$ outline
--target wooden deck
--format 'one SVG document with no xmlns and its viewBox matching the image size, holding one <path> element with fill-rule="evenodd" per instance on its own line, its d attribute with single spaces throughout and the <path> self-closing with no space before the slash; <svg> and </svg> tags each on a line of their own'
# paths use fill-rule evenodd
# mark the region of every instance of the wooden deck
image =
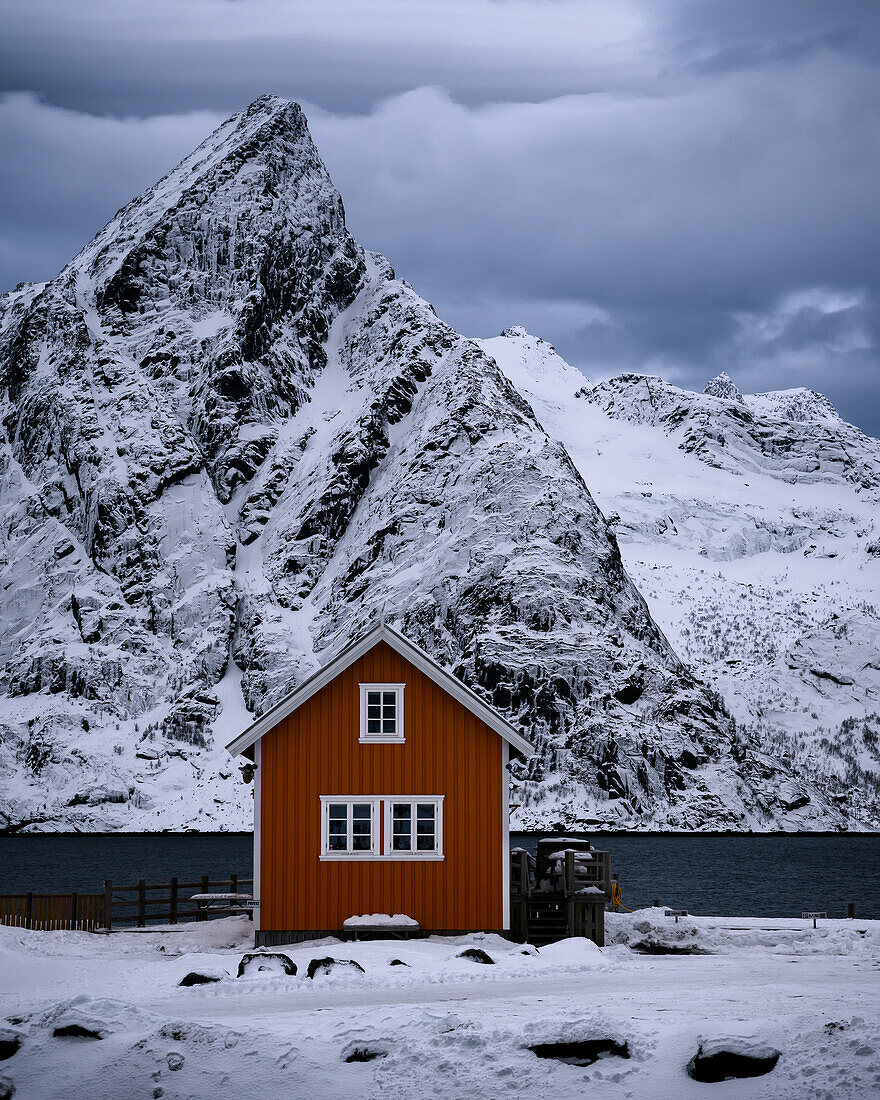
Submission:
<svg viewBox="0 0 880 1100">
<path fill-rule="evenodd" d="M 611 894 L 611 853 L 596 850 L 586 841 L 561 837 L 540 840 L 534 857 L 521 848 L 511 851 L 511 935 L 518 940 L 539 945 L 568 936 L 584 936 L 604 947 L 604 911 Z"/>
</svg>

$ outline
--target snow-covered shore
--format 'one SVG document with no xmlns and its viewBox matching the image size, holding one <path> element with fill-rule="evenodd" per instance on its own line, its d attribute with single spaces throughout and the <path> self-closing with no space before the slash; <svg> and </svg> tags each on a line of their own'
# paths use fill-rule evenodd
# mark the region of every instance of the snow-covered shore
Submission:
<svg viewBox="0 0 880 1100">
<path fill-rule="evenodd" d="M 730 1097 L 873 1097 L 880 1092 L 880 921 L 830 920 L 814 931 L 807 920 L 686 917 L 676 924 L 658 908 L 608 915 L 608 947 L 571 939 L 537 950 L 490 936 L 348 943 L 324 940 L 283 949 L 297 968 L 296 976 L 252 969 L 236 978 L 239 962 L 252 943 L 252 925 L 237 917 L 173 930 L 98 935 L 0 928 L 0 1053 L 21 1045 L 0 1064 L 0 1079 L 13 1084 L 15 1100 L 152 1097 L 400 1097 L 568 1097 L 599 1089 L 604 1096 L 660 1099 L 699 1096 L 712 1086 L 689 1078 L 686 1066 L 701 1047 L 781 1054 L 771 1073 L 718 1085 L 718 1095 Z M 534 1045 L 605 1038 L 626 1049 L 628 1058 L 608 1053 L 588 1067 L 534 1054 Z M 359 962 L 358 967 L 320 967 L 310 980 L 309 962 L 328 957 Z M 221 980 L 181 988 L 180 981 L 195 970 Z M 492 966 L 460 955 L 469 948 L 479 948 L 493 960 Z M 671 948 L 691 954 L 655 954 Z"/>
</svg>

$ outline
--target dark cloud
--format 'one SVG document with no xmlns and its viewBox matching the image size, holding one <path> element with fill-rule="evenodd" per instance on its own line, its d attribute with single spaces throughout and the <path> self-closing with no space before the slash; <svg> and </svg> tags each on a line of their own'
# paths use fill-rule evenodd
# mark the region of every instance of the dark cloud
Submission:
<svg viewBox="0 0 880 1100">
<path fill-rule="evenodd" d="M 319 104 L 330 110 L 367 111 L 379 100 L 423 85 L 440 84 L 464 102 L 540 99 L 563 94 L 649 86 L 658 65 L 652 58 L 655 21 L 649 10 L 631 0 L 415 0 L 404 3 L 375 0 L 140 0 L 76 0 L 7 0 L 0 54 L 0 90 L 34 89 L 53 103 L 90 113 L 147 114 L 213 108 L 229 113 L 266 90 Z"/>
<path fill-rule="evenodd" d="M 227 114 L 267 89 L 303 100 L 319 147 L 345 200 L 352 229 L 365 246 L 379 250 L 461 330 L 482 336 L 519 322 L 549 339 L 591 377 L 624 369 L 650 370 L 695 388 L 725 368 L 748 390 L 809 384 L 828 393 L 847 417 L 880 434 L 880 265 L 878 261 L 878 9 L 862 3 L 798 3 L 746 0 L 736 4 L 589 2 L 578 0 L 424 0 L 414 3 L 255 0 L 77 4 L 9 3 L 0 59 L 6 87 L 27 91 L 0 100 L 0 287 L 53 274 L 123 202 L 161 175 Z"/>
</svg>

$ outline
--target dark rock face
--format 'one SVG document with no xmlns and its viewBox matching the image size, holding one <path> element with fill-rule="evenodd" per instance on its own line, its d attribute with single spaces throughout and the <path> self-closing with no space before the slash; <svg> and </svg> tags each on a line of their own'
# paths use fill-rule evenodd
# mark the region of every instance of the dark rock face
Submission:
<svg viewBox="0 0 880 1100">
<path fill-rule="evenodd" d="M 70 1038 L 94 1040 L 101 1040 L 105 1037 L 102 1031 L 79 1024 L 75 1023 L 56 1027 L 53 1031 L 53 1037 L 60 1038 Z"/>
<path fill-rule="evenodd" d="M 21 1047 L 23 1039 L 21 1033 L 7 1028 L 0 1028 L 0 1061 L 9 1060 Z"/>
<path fill-rule="evenodd" d="M 361 973 L 365 973 L 364 969 L 360 964 L 353 960 L 338 960 L 328 956 L 323 958 L 313 959 L 309 962 L 307 970 L 307 977 L 312 980 L 318 975 L 327 976 L 334 970 L 344 969 L 353 969 Z"/>
<path fill-rule="evenodd" d="M 733 1079 L 750 1078 L 766 1075 L 774 1069 L 781 1055 L 778 1050 L 735 1043 L 726 1046 L 722 1043 L 716 1043 L 705 1047 L 701 1045 L 697 1053 L 687 1065 L 688 1076 L 695 1080 L 706 1083 L 715 1083 Z"/>
<path fill-rule="evenodd" d="M 356 1047 L 344 1055 L 344 1063 L 367 1062 L 380 1058 L 387 1057 L 388 1052 L 384 1050 L 362 1047 Z"/>
<path fill-rule="evenodd" d="M 364 253 L 345 228 L 343 209 L 296 105 L 265 96 L 225 123 L 167 177 L 124 208 L 54 280 L 0 298 L 0 513 L 7 536 L 0 552 L 0 693 L 0 827 L 247 827 L 251 798 L 218 747 L 279 698 L 383 614 L 521 727 L 537 746 L 536 756 L 513 766 L 523 827 L 591 820 L 685 828 L 744 826 L 754 799 L 749 760 L 722 705 L 679 661 L 623 567 L 613 532 L 563 447 L 550 439 L 491 357 L 447 326 L 378 256 Z"/>
<path fill-rule="evenodd" d="M 258 953 L 246 953 L 240 961 L 237 972 L 237 977 L 255 973 L 262 972 L 294 976 L 298 973 L 296 965 L 286 954 L 279 952 L 262 952 Z"/>
<path fill-rule="evenodd" d="M 467 948 L 455 957 L 460 958 L 467 959 L 476 963 L 490 965 L 494 964 L 494 959 L 484 951 L 478 948 Z"/>
<path fill-rule="evenodd" d="M 597 1038 L 567 1042 L 534 1044 L 528 1048 L 540 1058 L 557 1060 L 576 1066 L 585 1067 L 593 1064 L 602 1057 L 608 1054 L 626 1059 L 630 1057 L 628 1044 L 609 1038 Z"/>
<path fill-rule="evenodd" d="M 223 980 L 223 975 L 217 972 L 199 971 L 193 971 L 186 974 L 177 985 L 184 987 L 188 987 L 219 982 Z"/>
</svg>

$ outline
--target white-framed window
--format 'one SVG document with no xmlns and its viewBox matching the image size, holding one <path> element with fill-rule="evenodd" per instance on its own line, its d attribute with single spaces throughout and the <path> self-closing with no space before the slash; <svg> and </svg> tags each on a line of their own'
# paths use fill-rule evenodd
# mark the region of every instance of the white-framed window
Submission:
<svg viewBox="0 0 880 1100">
<path fill-rule="evenodd" d="M 321 796 L 321 857 L 328 859 L 376 858 L 380 851 L 380 800 L 370 796 Z"/>
<path fill-rule="evenodd" d="M 375 684 L 361 683 L 360 688 L 360 729 L 359 742 L 364 743 L 404 743 L 404 684 Z"/>
<path fill-rule="evenodd" d="M 414 798 L 394 796 L 384 801 L 385 813 L 383 850 L 386 857 L 424 859 L 443 858 L 443 796 Z"/>
<path fill-rule="evenodd" d="M 321 795 L 321 860 L 443 860 L 443 796 L 353 796 Z"/>
</svg>

